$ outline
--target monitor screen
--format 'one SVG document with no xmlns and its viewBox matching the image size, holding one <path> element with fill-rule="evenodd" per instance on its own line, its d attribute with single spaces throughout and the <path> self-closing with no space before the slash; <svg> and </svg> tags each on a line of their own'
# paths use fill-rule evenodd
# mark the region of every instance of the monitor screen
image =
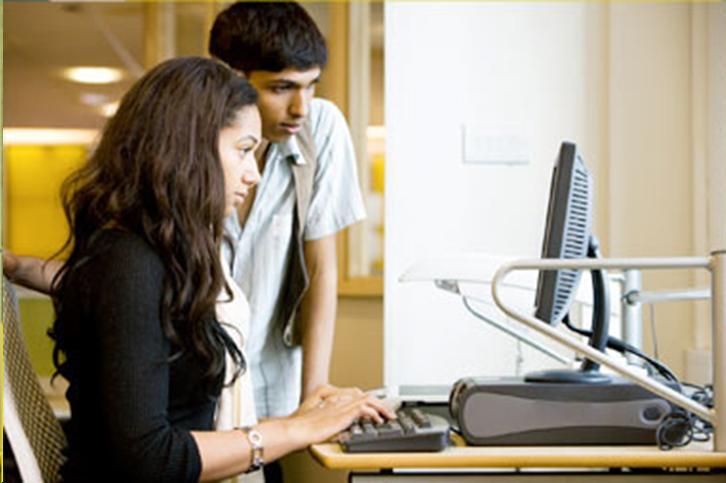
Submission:
<svg viewBox="0 0 726 483">
<path fill-rule="evenodd" d="M 579 154 L 575 143 L 563 142 L 552 174 L 549 199 L 541 256 L 543 258 L 578 259 L 587 257 L 592 223 L 592 177 Z M 568 313 L 578 287 L 581 274 L 581 270 L 549 270 L 539 272 L 535 302 L 535 317 L 552 325 L 558 324 Z"/>
</svg>

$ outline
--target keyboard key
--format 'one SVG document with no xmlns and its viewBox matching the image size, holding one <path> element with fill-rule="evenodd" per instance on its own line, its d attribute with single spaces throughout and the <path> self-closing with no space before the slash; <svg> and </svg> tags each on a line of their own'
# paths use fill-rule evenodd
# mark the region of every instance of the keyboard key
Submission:
<svg viewBox="0 0 726 483">
<path fill-rule="evenodd" d="M 355 440 L 359 440 L 364 439 L 368 437 L 364 432 L 362 428 L 358 425 L 353 425 L 348 432 L 349 436 L 349 439 Z"/>
<path fill-rule="evenodd" d="M 398 435 L 402 435 L 404 432 L 400 425 L 394 421 L 389 421 L 377 427 L 378 434 L 387 436 Z"/>
<path fill-rule="evenodd" d="M 431 423 L 427 415 L 418 409 L 413 409 L 411 412 L 411 416 L 415 422 L 418 427 L 427 428 L 431 427 Z"/>
<path fill-rule="evenodd" d="M 402 428 L 405 433 L 409 433 L 414 432 L 416 427 L 414 421 L 407 415 L 403 415 L 399 414 L 398 422 Z"/>
<path fill-rule="evenodd" d="M 376 429 L 371 421 L 367 420 L 365 420 L 360 423 L 363 431 L 363 433 L 370 435 L 376 435 L 377 433 Z"/>
</svg>

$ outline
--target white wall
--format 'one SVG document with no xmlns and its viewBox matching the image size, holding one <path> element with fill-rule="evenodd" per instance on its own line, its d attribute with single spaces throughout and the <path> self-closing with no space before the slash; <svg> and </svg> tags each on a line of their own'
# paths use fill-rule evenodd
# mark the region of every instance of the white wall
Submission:
<svg viewBox="0 0 726 483">
<path fill-rule="evenodd" d="M 539 252 L 551 168 L 561 140 L 576 140 L 596 180 L 596 230 L 608 256 L 696 254 L 693 213 L 710 220 L 694 179 L 704 179 L 695 167 L 692 104 L 694 71 L 700 69 L 711 80 L 711 59 L 693 66 L 700 47 L 693 41 L 692 6 L 647 4 L 479 3 L 402 3 L 386 3 L 386 99 L 387 159 L 384 377 L 386 383 L 449 383 L 463 375 L 503 375 L 515 372 L 516 343 L 468 315 L 457 298 L 434 288 L 433 283 L 398 283 L 398 277 L 416 260 L 428 256 L 459 251 L 480 251 L 530 257 Z M 515 166 L 463 164 L 462 129 L 464 125 L 483 135 L 503 129 L 522 135 L 529 149 L 528 164 Z M 660 354 L 678 373 L 684 370 L 684 352 L 694 346 L 693 306 L 673 303 L 657 311 L 657 329 Z M 690 284 L 693 273 L 645 276 L 650 289 Z M 552 364 L 525 348 L 525 368 Z M 721 167 L 708 164 L 704 171 L 720 173 Z M 709 25 L 719 23 L 711 19 L 713 11 L 704 14 Z M 724 222 L 714 221 L 719 230 Z"/>
<path fill-rule="evenodd" d="M 512 374 L 516 357 L 515 342 L 469 316 L 456 297 L 439 291 L 427 283 L 398 284 L 398 276 L 411 264 L 423 256 L 462 250 L 533 256 L 539 252 L 551 167 L 562 139 L 583 140 L 584 154 L 588 154 L 585 100 L 588 96 L 586 6 L 570 4 L 543 5 L 475 3 L 394 3 L 386 4 L 386 120 L 387 132 L 385 322 L 385 383 L 450 383 L 459 376 L 477 374 Z M 462 125 L 483 131 L 515 127 L 528 139 L 531 155 L 526 166 L 493 166 L 462 163 Z"/>
</svg>

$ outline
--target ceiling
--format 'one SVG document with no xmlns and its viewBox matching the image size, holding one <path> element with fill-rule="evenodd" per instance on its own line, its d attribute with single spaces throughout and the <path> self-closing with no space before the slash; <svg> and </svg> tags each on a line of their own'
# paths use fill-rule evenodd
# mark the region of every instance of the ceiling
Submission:
<svg viewBox="0 0 726 483">
<path fill-rule="evenodd" d="M 25 2 L 4 2 L 3 23 L 4 50 L 3 69 L 3 127 L 99 128 L 105 119 L 95 108 L 85 105 L 81 100 L 82 94 L 101 94 L 110 101 L 118 100 L 135 79 L 111 44 L 115 41 L 132 62 L 126 64 L 141 66 L 143 57 L 143 3 L 116 3 L 72 4 Z M 112 66 L 124 69 L 127 75 L 121 82 L 104 86 L 90 86 L 73 83 L 62 78 L 60 72 L 63 68 L 77 65 Z"/>
<path fill-rule="evenodd" d="M 144 71 L 144 21 L 147 3 L 138 1 L 92 2 L 6 2 L 3 9 L 4 58 L 3 63 L 3 127 L 37 127 L 98 129 L 106 121 L 98 108 L 82 100 L 89 97 L 110 102 L 117 101 Z M 176 50 L 179 55 L 205 55 L 209 3 L 184 1 L 174 5 L 175 38 Z M 126 73 L 122 81 L 109 85 L 84 85 L 71 82 L 61 76 L 62 69 L 72 66 L 107 66 L 121 68 Z"/>
<path fill-rule="evenodd" d="M 90 97 L 115 102 L 126 92 L 143 68 L 144 58 L 144 15 L 146 4 L 138 1 L 100 2 L 52 2 L 4 1 L 3 6 L 3 34 L 4 40 L 3 79 L 3 127 L 26 127 L 99 129 L 106 120 L 98 109 L 82 99 Z M 182 55 L 204 55 L 209 4 L 185 1 L 175 4 L 176 36 L 177 54 Z M 63 78 L 60 73 L 63 68 L 82 65 L 119 67 L 125 71 L 125 78 L 117 84 L 91 86 L 74 83 Z M 327 5 L 323 3 L 303 3 L 325 34 L 328 29 Z M 382 8 L 372 3 L 372 26 L 374 47 L 380 48 L 377 38 L 382 36 Z"/>
</svg>

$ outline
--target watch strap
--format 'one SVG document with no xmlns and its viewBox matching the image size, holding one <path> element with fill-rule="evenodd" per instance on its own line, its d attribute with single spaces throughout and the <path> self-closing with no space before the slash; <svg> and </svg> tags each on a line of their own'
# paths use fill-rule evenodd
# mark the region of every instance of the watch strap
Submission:
<svg viewBox="0 0 726 483">
<path fill-rule="evenodd" d="M 247 472 L 255 471 L 261 468 L 264 464 L 264 449 L 262 435 L 253 427 L 240 427 L 239 429 L 244 433 L 250 445 L 250 467 Z"/>
</svg>

